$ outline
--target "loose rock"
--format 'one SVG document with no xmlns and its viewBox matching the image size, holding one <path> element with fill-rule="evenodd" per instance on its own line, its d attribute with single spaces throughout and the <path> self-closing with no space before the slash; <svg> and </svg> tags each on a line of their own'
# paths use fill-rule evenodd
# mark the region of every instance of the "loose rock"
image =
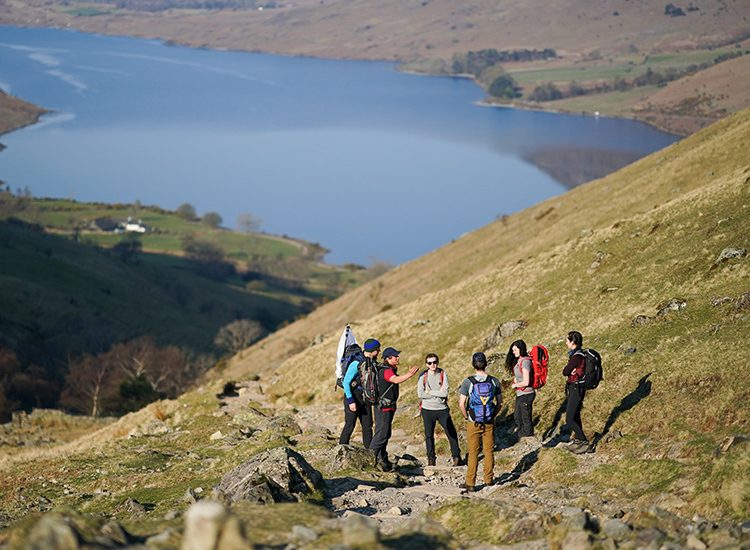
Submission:
<svg viewBox="0 0 750 550">
<path fill-rule="evenodd" d="M 706 550 L 707 546 L 704 542 L 699 539 L 695 534 L 689 534 L 686 540 L 686 547 L 692 550 Z"/>
<path fill-rule="evenodd" d="M 377 524 L 375 521 L 360 514 L 352 513 L 345 519 L 342 527 L 343 543 L 348 547 L 369 546 L 378 544 L 380 538 Z"/>
<path fill-rule="evenodd" d="M 660 304 L 658 307 L 657 316 L 661 317 L 665 316 L 671 312 L 680 311 L 687 306 L 687 302 L 685 300 L 674 298 L 664 304 Z"/>
<path fill-rule="evenodd" d="M 292 529 L 292 535 L 293 539 L 299 542 L 304 543 L 312 543 L 318 539 L 318 534 L 314 530 L 302 525 L 295 525 Z"/>
<path fill-rule="evenodd" d="M 648 324 L 651 320 L 651 318 L 645 315 L 637 315 L 636 317 L 632 319 L 631 324 L 631 326 L 635 327 L 642 326 Z"/>
<path fill-rule="evenodd" d="M 743 258 L 747 255 L 748 251 L 744 248 L 728 247 L 723 250 L 715 261 L 712 267 L 713 268 L 717 267 L 721 264 L 727 261 L 735 259 Z"/>
</svg>

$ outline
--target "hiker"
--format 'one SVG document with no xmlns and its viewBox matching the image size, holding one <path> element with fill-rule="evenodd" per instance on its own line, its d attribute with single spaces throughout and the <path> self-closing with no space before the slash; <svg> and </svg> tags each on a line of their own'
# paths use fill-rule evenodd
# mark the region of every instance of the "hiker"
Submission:
<svg viewBox="0 0 750 550">
<path fill-rule="evenodd" d="M 468 453 L 468 465 L 465 483 L 460 486 L 471 493 L 477 489 L 475 484 L 479 458 L 480 442 L 484 452 L 484 485 L 492 485 L 494 476 L 494 421 L 502 401 L 500 384 L 498 380 L 486 373 L 487 361 L 485 354 L 481 352 L 475 352 L 472 357 L 472 365 L 475 370 L 474 375 L 464 379 L 458 390 L 459 396 L 459 407 L 466 422 Z"/>
<path fill-rule="evenodd" d="M 566 338 L 569 360 L 562 373 L 566 378 L 566 393 L 567 397 L 566 414 L 566 426 L 573 432 L 573 438 L 566 448 L 572 452 L 579 454 L 589 451 L 589 442 L 583 430 L 581 418 L 581 411 L 586 391 L 583 383 L 585 363 L 585 355 L 582 350 L 583 338 L 581 333 L 577 331 L 570 331 Z"/>
<path fill-rule="evenodd" d="M 359 374 L 360 361 L 354 358 L 346 368 L 343 380 L 344 398 L 344 416 L 345 422 L 339 440 L 339 444 L 348 444 L 358 418 L 362 429 L 362 439 L 364 447 L 369 449 L 372 439 L 372 429 L 373 419 L 372 406 L 366 403 L 363 397 L 363 390 Z M 369 338 L 363 343 L 364 349 L 362 355 L 365 361 L 369 361 L 377 370 L 377 359 L 380 349 L 380 344 L 375 338 Z M 347 347 L 347 353 L 352 356 L 356 350 L 351 349 L 357 344 Z"/>
<path fill-rule="evenodd" d="M 427 369 L 418 377 L 417 388 L 417 393 L 420 400 L 420 410 L 424 425 L 426 450 L 428 462 L 428 466 L 436 466 L 436 456 L 434 440 L 434 434 L 436 422 L 440 423 L 449 441 L 453 466 L 460 466 L 460 449 L 456 429 L 451 417 L 447 402 L 449 390 L 448 376 L 444 369 L 439 368 L 439 356 L 434 353 L 428 353 L 425 358 Z"/>
<path fill-rule="evenodd" d="M 414 365 L 403 375 L 398 375 L 397 372 L 400 359 L 400 351 L 388 346 L 383 352 L 382 357 L 384 362 L 379 370 L 377 379 L 379 396 L 378 401 L 374 406 L 375 433 L 369 447 L 375 455 L 377 467 L 384 471 L 390 471 L 393 467 L 387 456 L 387 445 L 391 435 L 393 419 L 396 411 L 396 406 L 399 394 L 399 385 L 417 374 L 418 366 Z"/>
<path fill-rule="evenodd" d="M 516 395 L 514 417 L 518 438 L 534 437 L 534 431 L 532 421 L 532 408 L 536 393 L 532 383 L 532 361 L 527 351 L 527 344 L 522 340 L 517 340 L 512 343 L 506 356 L 506 368 L 513 379 L 512 387 Z"/>
</svg>

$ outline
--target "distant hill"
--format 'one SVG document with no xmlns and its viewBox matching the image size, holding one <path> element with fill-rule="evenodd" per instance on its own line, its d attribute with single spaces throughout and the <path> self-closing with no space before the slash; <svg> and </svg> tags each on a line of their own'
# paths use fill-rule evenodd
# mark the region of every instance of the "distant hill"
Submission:
<svg viewBox="0 0 750 550">
<path fill-rule="evenodd" d="M 718 0 L 683 3 L 581 0 L 506 2 L 475 0 L 458 4 L 452 0 L 296 0 L 288 2 L 235 0 L 205 2 L 190 0 L 97 0 L 72 7 L 67 0 L 51 2 L 34 0 L 27 2 L 7 2 L 0 6 L 0 23 L 71 28 L 92 32 L 161 38 L 169 42 L 191 46 L 343 59 L 393 60 L 410 70 L 434 74 L 453 74 L 455 58 L 495 50 L 503 53 L 501 61 L 476 73 L 461 71 L 475 78 L 496 100 L 544 109 L 605 114 L 640 118 L 675 133 L 686 134 L 712 123 L 722 107 L 733 113 L 750 105 L 742 90 L 750 88 L 748 71 L 735 72 L 728 101 L 716 94 L 717 107 L 707 116 L 705 103 L 699 102 L 701 88 L 661 91 L 664 84 L 702 73 L 716 62 L 750 50 L 749 3 Z M 505 73 L 516 79 L 517 88 L 491 85 Z M 529 59 L 516 53 L 550 50 L 556 55 Z M 660 97 L 647 109 L 642 108 L 656 92 Z M 556 102 L 558 92 L 571 101 Z M 549 85 L 559 91 L 549 96 Z"/>
</svg>

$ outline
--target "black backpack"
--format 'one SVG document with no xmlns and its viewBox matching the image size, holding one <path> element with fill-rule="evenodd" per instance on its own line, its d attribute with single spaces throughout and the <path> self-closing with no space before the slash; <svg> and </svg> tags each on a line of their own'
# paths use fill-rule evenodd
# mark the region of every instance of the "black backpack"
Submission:
<svg viewBox="0 0 750 550">
<path fill-rule="evenodd" d="M 359 380 L 363 393 L 363 399 L 366 404 L 377 404 L 380 396 L 379 391 L 378 373 L 379 367 L 375 359 L 364 358 L 358 366 L 359 372 Z"/>
<path fill-rule="evenodd" d="M 603 373 L 601 355 L 595 350 L 590 348 L 588 349 L 581 350 L 584 356 L 584 374 L 583 378 L 580 382 L 586 390 L 596 389 L 601 381 L 603 380 Z"/>
</svg>

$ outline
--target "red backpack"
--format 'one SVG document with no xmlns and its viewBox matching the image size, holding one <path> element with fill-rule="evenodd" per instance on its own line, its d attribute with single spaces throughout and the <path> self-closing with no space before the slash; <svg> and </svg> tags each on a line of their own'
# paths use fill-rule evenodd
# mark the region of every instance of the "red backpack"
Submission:
<svg viewBox="0 0 750 550">
<path fill-rule="evenodd" d="M 532 381 L 530 385 L 536 390 L 541 389 L 546 384 L 548 373 L 549 354 L 547 349 L 542 345 L 534 345 L 530 351 L 530 355 L 532 362 Z"/>
</svg>

